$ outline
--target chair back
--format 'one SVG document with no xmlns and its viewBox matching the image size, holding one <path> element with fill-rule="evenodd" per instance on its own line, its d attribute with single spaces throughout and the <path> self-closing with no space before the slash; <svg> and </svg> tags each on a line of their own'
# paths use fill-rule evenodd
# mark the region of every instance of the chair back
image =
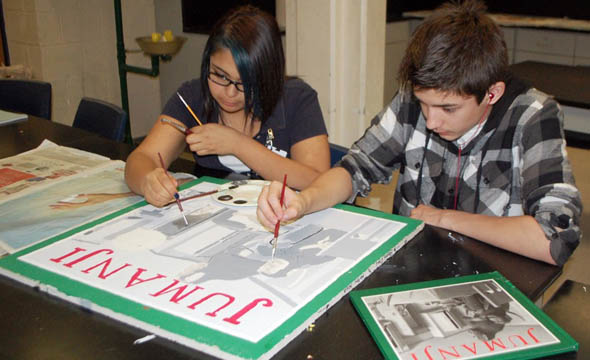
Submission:
<svg viewBox="0 0 590 360">
<path fill-rule="evenodd" d="M 330 153 L 330 166 L 333 167 L 335 163 L 336 163 L 348 152 L 348 148 L 347 148 L 343 146 L 331 143 L 329 143 Z"/>
<path fill-rule="evenodd" d="M 50 83 L 36 80 L 10 79 L 0 79 L 0 109 L 12 112 L 22 113 L 46 119 L 51 120 L 52 87 Z"/>
<path fill-rule="evenodd" d="M 100 136 L 119 142 L 123 142 L 125 137 L 125 130 L 128 119 L 127 113 L 121 107 L 105 101 L 91 98 L 83 97 L 80 102 L 72 126 L 98 134 Z"/>
</svg>

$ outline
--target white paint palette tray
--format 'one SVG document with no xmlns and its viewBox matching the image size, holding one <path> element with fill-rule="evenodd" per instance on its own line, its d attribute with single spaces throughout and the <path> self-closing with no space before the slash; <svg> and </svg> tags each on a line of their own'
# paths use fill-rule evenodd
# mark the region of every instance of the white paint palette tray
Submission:
<svg viewBox="0 0 590 360">
<path fill-rule="evenodd" d="M 270 183 L 269 181 L 261 180 L 237 180 L 221 185 L 218 193 L 214 194 L 213 197 L 216 201 L 225 205 L 248 207 L 257 205 L 257 200 L 262 188 Z"/>
</svg>

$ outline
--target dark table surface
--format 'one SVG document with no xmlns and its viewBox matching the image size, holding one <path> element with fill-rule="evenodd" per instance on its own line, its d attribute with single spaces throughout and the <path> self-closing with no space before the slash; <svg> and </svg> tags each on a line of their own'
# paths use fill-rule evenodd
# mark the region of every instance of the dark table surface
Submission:
<svg viewBox="0 0 590 360">
<path fill-rule="evenodd" d="M 159 337 L 140 345 L 133 345 L 133 341 L 148 334 L 144 331 L 89 311 L 7 278 L 0 278 L 0 358 L 16 359 L 207 359 L 211 357 Z M 455 234 L 454 240 L 448 236 L 449 232 L 426 225 L 425 229 L 354 289 L 370 288 L 482 273 L 497 270 L 533 301 L 537 300 L 561 273 L 561 268 L 526 258 Z M 312 331 L 304 331 L 276 355 L 276 359 L 379 359 L 383 357 L 346 295 L 318 319 Z M 131 149 L 128 145 L 116 143 L 77 129 L 32 117 L 29 121 L 0 127 L 0 159 L 37 147 L 45 137 L 58 144 L 98 153 L 112 158 L 125 160 Z M 193 163 L 187 160 L 174 162 L 172 170 L 190 172 Z M 571 354 L 570 358 L 575 359 L 577 354 Z"/>
<path fill-rule="evenodd" d="M 35 148 L 41 144 L 44 139 L 50 140 L 58 145 L 70 147 L 102 155 L 112 159 L 125 160 L 132 151 L 132 147 L 128 144 L 115 142 L 86 131 L 58 123 L 35 117 L 29 117 L 28 121 L 21 122 L 3 126 L 0 126 L 0 159 L 18 154 Z M 170 170 L 177 172 L 185 172 L 192 173 L 194 166 L 194 162 L 180 158 L 171 164 Z"/>
</svg>

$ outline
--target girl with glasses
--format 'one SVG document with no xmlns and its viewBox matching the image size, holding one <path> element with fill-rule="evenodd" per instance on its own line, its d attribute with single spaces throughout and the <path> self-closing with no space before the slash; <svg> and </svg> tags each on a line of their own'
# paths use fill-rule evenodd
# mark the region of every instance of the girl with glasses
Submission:
<svg viewBox="0 0 590 360">
<path fill-rule="evenodd" d="M 176 191 L 177 184 L 161 167 L 157 153 L 162 154 L 166 167 L 188 147 L 192 152 L 196 161 L 195 176 L 207 175 L 232 179 L 245 178 L 261 178 L 269 180 L 281 180 L 288 173 L 288 186 L 302 190 L 331 165 L 327 133 L 316 92 L 301 79 L 286 77 L 285 62 L 280 32 L 274 17 L 252 6 L 242 6 L 230 12 L 215 25 L 203 52 L 200 78 L 185 82 L 168 101 L 161 115 L 146 138 L 128 158 L 125 177 L 129 186 L 134 192 L 144 195 L 147 201 L 156 206 L 161 206 L 169 202 Z M 190 129 L 188 136 L 169 122 Z"/>
</svg>

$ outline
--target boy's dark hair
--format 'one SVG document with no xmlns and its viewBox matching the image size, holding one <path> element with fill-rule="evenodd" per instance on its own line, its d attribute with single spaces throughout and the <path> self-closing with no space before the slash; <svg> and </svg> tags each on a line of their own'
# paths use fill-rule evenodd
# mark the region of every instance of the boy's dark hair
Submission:
<svg viewBox="0 0 590 360">
<path fill-rule="evenodd" d="M 245 105 L 246 115 L 251 113 L 263 123 L 271 114 L 282 94 L 285 77 L 285 61 L 280 32 L 275 18 L 269 14 L 253 6 L 247 5 L 233 9 L 217 22 L 208 39 L 202 56 L 201 73 L 201 85 L 204 98 L 204 108 L 205 118 L 209 119 L 218 107 L 210 92 L 207 79 L 210 71 L 210 56 L 219 49 L 226 48 L 231 51 L 244 87 Z"/>
<path fill-rule="evenodd" d="M 398 78 L 403 87 L 441 90 L 463 95 L 474 95 L 478 103 L 481 102 L 490 86 L 499 81 L 505 81 L 508 73 L 508 61 L 507 50 L 501 30 L 486 13 L 486 6 L 478 0 L 466 0 L 460 3 L 455 1 L 441 5 L 417 27 L 407 48 L 399 69 Z"/>
</svg>

